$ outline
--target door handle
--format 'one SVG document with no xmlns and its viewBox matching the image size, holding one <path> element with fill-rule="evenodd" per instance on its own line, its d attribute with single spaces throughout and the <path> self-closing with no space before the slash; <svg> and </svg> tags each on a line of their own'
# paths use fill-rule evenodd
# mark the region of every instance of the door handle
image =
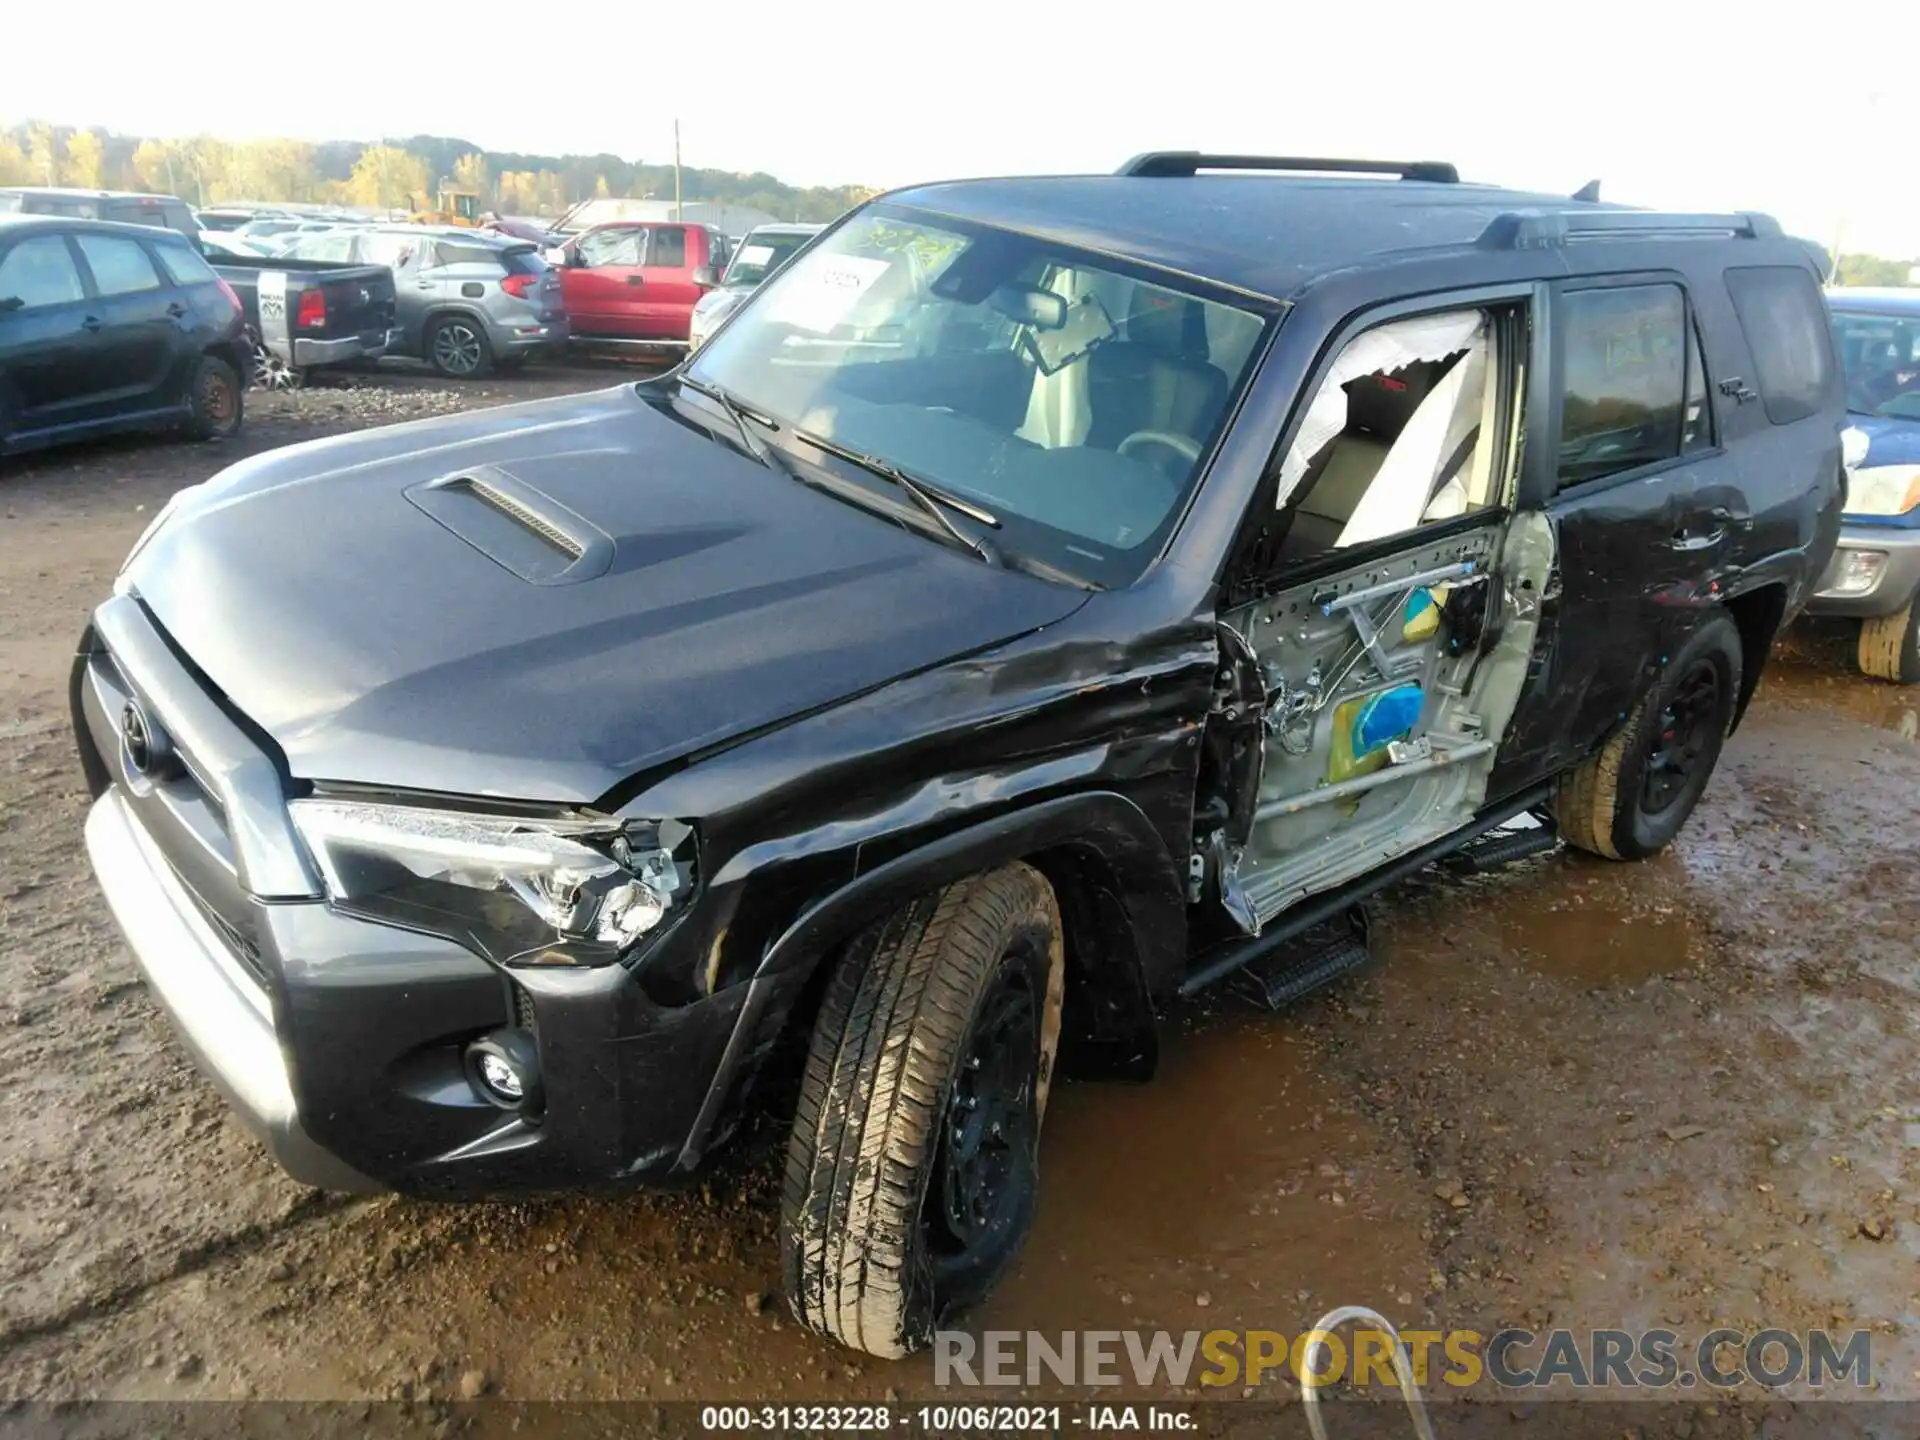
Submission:
<svg viewBox="0 0 1920 1440">
<path fill-rule="evenodd" d="M 183 303 L 176 301 L 168 304 L 166 313 L 171 317 L 177 319 L 184 317 L 189 311 Z"/>
<path fill-rule="evenodd" d="M 630 286 L 640 286 L 644 284 L 644 277 L 640 275 L 634 274 L 626 277 L 625 283 Z"/>
<path fill-rule="evenodd" d="M 1673 550 L 1684 552 L 1700 551 L 1711 548 L 1722 542 L 1726 535 L 1726 527 L 1720 526 L 1710 531 L 1697 533 L 1684 530 L 1676 531 L 1670 543 Z"/>
<path fill-rule="evenodd" d="M 81 323 L 82 328 L 90 332 L 98 332 L 102 327 L 102 320 L 96 316 L 86 316 Z"/>
</svg>

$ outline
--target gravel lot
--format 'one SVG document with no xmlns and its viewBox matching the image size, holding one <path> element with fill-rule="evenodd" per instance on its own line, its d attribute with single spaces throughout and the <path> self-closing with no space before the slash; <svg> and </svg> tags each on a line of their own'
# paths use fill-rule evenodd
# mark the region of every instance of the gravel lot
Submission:
<svg viewBox="0 0 1920 1440">
<path fill-rule="evenodd" d="M 1915 1102 L 1920 761 L 1911 696 L 1848 673 L 1844 636 L 1801 633 L 1769 674 L 1697 817 L 1672 853 L 1634 867 L 1550 854 L 1483 880 L 1418 879 L 1375 904 L 1376 968 L 1276 1017 L 1224 997 L 1173 1015 L 1161 1078 L 1148 1088 L 1067 1087 L 1050 1114 L 1039 1227 L 1016 1271 L 975 1322 L 1007 1328 L 1299 1328 L 1336 1303 L 1363 1302 L 1419 1326 L 1760 1328 L 1874 1327 L 1880 1396 L 1920 1399 L 1913 1315 L 1920 1283 L 1920 1106 Z M 844 1400 L 933 1394 L 931 1364 L 853 1357 L 796 1330 L 775 1297 L 777 1121 L 764 1124 L 705 1183 L 684 1192 L 461 1207 L 321 1195 L 271 1168 L 186 1061 L 119 944 L 80 851 L 84 793 L 66 729 L 64 690 L 72 643 L 139 530 L 171 491 L 255 450 L 378 423 L 618 382 L 617 369 L 541 368 L 466 388 L 391 376 L 252 400 L 245 437 L 224 447 L 138 440 L 51 452 L 0 467 L 0 1034 L 0 1398 L 395 1398 L 430 1406 L 455 1397 Z"/>
</svg>

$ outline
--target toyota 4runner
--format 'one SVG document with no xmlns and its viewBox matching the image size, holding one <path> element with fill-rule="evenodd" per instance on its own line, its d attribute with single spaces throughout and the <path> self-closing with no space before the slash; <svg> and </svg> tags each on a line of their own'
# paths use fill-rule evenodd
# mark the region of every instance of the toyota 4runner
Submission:
<svg viewBox="0 0 1920 1440">
<path fill-rule="evenodd" d="M 1168 999 L 1251 967 L 1283 999 L 1334 973 L 1354 949 L 1290 950 L 1371 891 L 1531 813 L 1585 851 L 1632 860 L 1668 845 L 1698 799 L 1779 631 L 1828 564 L 1841 515 L 1844 391 L 1810 250 L 1760 215 L 1663 214 L 1461 183 L 1451 166 L 1157 153 L 1110 175 L 932 183 L 886 195 L 842 218 L 675 372 L 603 391 L 390 427 L 256 455 L 176 497 L 141 540 L 80 641 L 71 702 L 94 802 L 85 831 L 97 876 L 153 990 L 206 1070 L 288 1170 L 314 1185 L 442 1196 L 680 1180 L 710 1158 L 795 1044 L 783 1225 L 787 1296 L 805 1324 L 878 1355 L 902 1354 L 993 1284 L 1034 1215 L 1040 1123 L 1056 1076 L 1147 1078 Z"/>
</svg>

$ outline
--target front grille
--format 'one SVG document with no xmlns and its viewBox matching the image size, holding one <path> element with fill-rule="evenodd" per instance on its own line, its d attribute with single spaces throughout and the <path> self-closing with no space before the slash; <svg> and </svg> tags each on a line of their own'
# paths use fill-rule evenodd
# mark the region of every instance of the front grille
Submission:
<svg viewBox="0 0 1920 1440">
<path fill-rule="evenodd" d="M 243 969 L 264 986 L 270 970 L 255 932 L 253 903 L 242 881 L 227 800 L 211 777 L 220 771 L 208 768 L 174 729 L 172 720 L 148 685 L 137 685 L 129 663 L 97 642 L 76 681 L 76 713 L 91 784 L 99 781 L 117 787 L 134 821 L 183 892 Z M 135 773 L 122 732 L 130 712 L 136 710 L 148 732 L 163 735 L 178 762 L 154 767 L 150 773 Z"/>
<path fill-rule="evenodd" d="M 223 941 L 228 949 L 263 987 L 268 983 L 268 970 L 257 941 L 230 922 L 193 888 L 171 864 L 169 868 L 182 891 L 192 900 L 196 909 Z"/>
</svg>

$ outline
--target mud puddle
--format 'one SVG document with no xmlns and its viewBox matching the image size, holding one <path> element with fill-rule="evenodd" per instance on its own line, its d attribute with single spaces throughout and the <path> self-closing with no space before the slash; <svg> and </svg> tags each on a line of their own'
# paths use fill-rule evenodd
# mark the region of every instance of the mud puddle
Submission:
<svg viewBox="0 0 1920 1440">
<path fill-rule="evenodd" d="M 1360 1303 L 1402 1310 L 1426 1284 L 1420 1201 L 1405 1163 L 1287 1015 L 1250 1014 L 1230 1003 L 1169 1030 L 1158 1076 L 1146 1087 L 1072 1085 L 1061 1090 L 1048 1117 L 1040 1210 L 1032 1238 L 1009 1278 L 969 1323 L 970 1328 L 1195 1330 L 1261 1328 L 1295 1332 L 1338 1304 Z"/>
</svg>

